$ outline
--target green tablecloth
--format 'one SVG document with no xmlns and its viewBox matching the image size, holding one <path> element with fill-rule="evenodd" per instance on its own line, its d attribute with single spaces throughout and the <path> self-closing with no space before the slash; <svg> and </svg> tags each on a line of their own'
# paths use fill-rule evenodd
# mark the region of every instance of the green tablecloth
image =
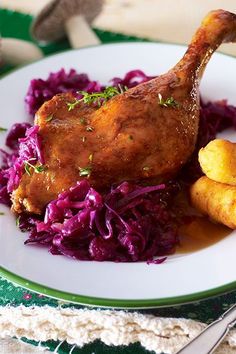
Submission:
<svg viewBox="0 0 236 354">
<path fill-rule="evenodd" d="M 218 297 L 186 305 L 177 306 L 169 308 L 165 308 L 142 310 L 138 312 L 165 317 L 182 317 L 190 319 L 197 320 L 208 323 L 219 317 L 221 313 L 236 302 L 236 292 L 231 292 L 233 293 L 223 295 Z M 12 305 L 13 306 L 18 306 L 22 304 L 26 306 L 31 306 L 35 305 L 42 306 L 47 305 L 55 307 L 59 305 L 64 307 L 81 308 L 82 306 L 71 304 L 61 302 L 39 294 L 34 293 L 20 287 L 17 287 L 0 277 L 0 306 Z M 73 354 L 111 354 L 111 347 L 107 346 L 100 342 L 96 341 L 94 343 L 87 345 L 82 348 L 76 348 L 73 350 Z M 142 348 L 140 344 L 136 343 L 127 347 L 112 347 L 112 354 L 148 354 L 150 352 Z M 68 354 L 71 348 L 72 347 L 64 342 L 59 348 L 58 353 L 63 354 Z M 49 347 L 53 351 L 58 346 L 59 342 L 52 341 L 48 341 L 40 345 Z"/>
<path fill-rule="evenodd" d="M 218 297 L 187 305 L 177 306 L 169 308 L 142 310 L 141 312 L 166 317 L 182 317 L 197 320 L 208 323 L 212 322 L 215 319 L 224 311 L 233 304 L 236 303 L 236 291 Z M 59 305 L 80 308 L 82 306 L 69 304 L 62 304 L 61 302 L 42 295 L 37 294 L 16 286 L 0 277 L 0 306 L 4 306 L 8 305 L 17 306 L 21 304 L 28 306 L 38 305 L 39 306 L 47 305 L 55 307 Z M 6 10 L 0 9 L 0 32 L 3 37 L 15 37 L 30 40 L 29 27 L 32 20 L 31 16 L 17 13 Z M 97 341 L 82 348 L 74 348 L 73 354 L 79 353 L 82 354 L 104 354 L 108 353 L 137 354 L 144 354 L 149 352 L 142 348 L 139 344 L 130 345 L 129 347 L 109 347 Z M 118 34 L 97 30 L 96 31 L 102 42 L 113 42 L 130 41 L 145 41 L 145 39 L 141 39 L 134 37 L 130 37 Z M 45 54 L 49 54 L 70 48 L 68 41 L 64 40 L 56 44 L 49 45 L 42 48 Z M 64 354 L 69 353 L 71 346 L 65 343 L 58 348 L 58 353 Z M 46 346 L 52 351 L 58 346 L 59 342 L 51 341 L 40 344 Z M 4 67 L 0 74 L 6 73 L 12 68 Z M 37 345 L 37 343 L 30 341 L 30 343 Z"/>
</svg>

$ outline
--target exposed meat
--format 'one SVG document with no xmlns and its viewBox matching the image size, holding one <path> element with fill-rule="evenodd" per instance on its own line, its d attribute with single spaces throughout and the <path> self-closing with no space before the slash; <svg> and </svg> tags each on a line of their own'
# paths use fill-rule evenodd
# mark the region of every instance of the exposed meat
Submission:
<svg viewBox="0 0 236 354">
<path fill-rule="evenodd" d="M 188 160 L 194 149 L 198 131 L 199 113 L 199 82 L 205 67 L 212 53 L 223 42 L 236 41 L 236 15 L 222 10 L 210 12 L 194 36 L 188 49 L 181 61 L 167 73 L 116 96 L 99 108 L 81 102 L 73 110 L 69 111 L 67 103 L 74 101 L 74 97 L 69 94 L 58 95 L 44 104 L 36 114 L 35 123 L 40 126 L 39 133 L 43 141 L 42 147 L 47 169 L 41 173 L 24 174 L 18 187 L 13 193 L 12 197 L 14 210 L 19 213 L 25 210 L 35 213 L 41 213 L 46 204 L 51 200 L 57 197 L 58 193 L 73 185 L 82 178 L 89 178 L 92 186 L 101 189 L 124 180 L 146 181 L 153 183 L 173 177 Z M 166 107 L 162 103 L 171 97 L 175 100 Z M 89 176 L 81 176 L 84 167 L 89 172 Z M 52 115 L 53 119 L 47 123 L 47 118 Z"/>
</svg>

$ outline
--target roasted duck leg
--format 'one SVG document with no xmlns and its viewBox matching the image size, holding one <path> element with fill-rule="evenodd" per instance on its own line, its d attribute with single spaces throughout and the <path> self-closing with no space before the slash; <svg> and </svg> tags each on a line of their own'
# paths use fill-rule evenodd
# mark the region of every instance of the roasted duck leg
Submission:
<svg viewBox="0 0 236 354">
<path fill-rule="evenodd" d="M 57 197 L 58 193 L 67 189 L 83 178 L 89 178 L 92 186 L 100 190 L 125 180 L 145 181 L 151 183 L 155 183 L 174 177 L 191 155 L 194 149 L 198 131 L 199 115 L 199 82 L 205 67 L 212 54 L 222 42 L 236 41 L 236 15 L 222 10 L 217 10 L 209 13 L 205 18 L 193 38 L 184 56 L 176 66 L 165 74 L 114 97 L 100 107 L 86 104 L 82 101 L 72 109 L 68 111 L 68 103 L 73 103 L 75 99 L 71 94 L 61 94 L 56 96 L 42 106 L 37 113 L 35 119 L 35 124 L 40 126 L 39 133 L 42 139 L 42 150 L 45 160 L 46 170 L 40 173 L 23 174 L 19 187 L 12 193 L 13 209 L 18 213 L 25 211 L 40 214 L 47 203 Z M 54 117 L 48 123 L 49 116 Z"/>
</svg>

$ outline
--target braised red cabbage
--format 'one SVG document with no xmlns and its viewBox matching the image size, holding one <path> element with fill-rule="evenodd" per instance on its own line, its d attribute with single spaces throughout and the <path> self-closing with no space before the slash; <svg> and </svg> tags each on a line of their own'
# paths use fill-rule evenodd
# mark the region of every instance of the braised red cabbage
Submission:
<svg viewBox="0 0 236 354">
<path fill-rule="evenodd" d="M 57 199 L 47 205 L 43 221 L 35 220 L 33 225 L 26 224 L 24 220 L 20 224 L 21 228 L 30 230 L 29 238 L 24 243 L 46 244 L 52 254 L 61 254 L 78 259 L 88 260 L 126 262 L 147 260 L 151 261 L 154 257 L 168 254 L 173 252 L 178 241 L 177 229 L 174 219 L 168 211 L 169 203 L 179 187 L 174 184 L 143 187 L 125 182 L 114 188 L 108 194 L 102 195 L 91 187 L 86 179 L 79 182 L 67 191 L 59 195 Z"/>
<path fill-rule="evenodd" d="M 21 179 L 26 162 L 34 166 L 38 162 L 42 165 L 44 162 L 41 150 L 41 143 L 40 138 L 37 133 L 38 133 L 39 128 L 36 124 L 35 126 L 27 128 L 26 129 L 24 138 L 19 138 L 18 140 L 19 144 L 18 151 L 12 155 L 12 162 L 8 169 L 5 172 L 5 176 L 8 180 L 7 184 L 7 188 L 8 192 L 12 192 L 16 188 L 18 187 L 20 179 Z M 12 135 L 12 131 L 9 132 L 8 138 Z M 14 137 L 15 139 L 16 133 Z"/>
<path fill-rule="evenodd" d="M 31 80 L 29 88 L 25 98 L 26 107 L 28 112 L 33 116 L 36 112 L 44 102 L 50 99 L 55 95 L 59 93 L 67 92 L 71 92 L 76 95 L 77 91 L 86 91 L 90 93 L 95 92 L 99 92 L 104 90 L 105 86 L 96 81 L 91 81 L 86 73 L 79 74 L 72 68 L 67 74 L 63 68 L 60 71 L 50 74 L 46 80 L 39 79 L 35 79 Z M 109 84 L 112 86 L 116 86 L 121 85 L 130 88 L 142 82 L 147 81 L 154 77 L 146 75 L 143 71 L 139 70 L 132 70 L 127 73 L 123 78 L 115 78 L 111 79 Z"/>
<path fill-rule="evenodd" d="M 15 123 L 11 128 L 7 135 L 5 145 L 12 150 L 10 153 L 0 149 L 1 164 L 0 171 L 0 202 L 7 205 L 11 206 L 10 197 L 10 192 L 13 188 L 13 185 L 17 186 L 19 182 L 19 177 L 22 172 L 22 168 L 17 161 L 19 157 L 19 149 L 20 139 L 25 138 L 26 130 L 30 128 L 32 124 L 26 123 Z"/>
</svg>

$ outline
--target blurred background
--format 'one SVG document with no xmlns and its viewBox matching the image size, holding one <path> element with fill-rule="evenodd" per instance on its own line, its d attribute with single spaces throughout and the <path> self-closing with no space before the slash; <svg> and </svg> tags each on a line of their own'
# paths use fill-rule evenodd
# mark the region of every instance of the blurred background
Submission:
<svg viewBox="0 0 236 354">
<path fill-rule="evenodd" d="M 236 0 L 177 0 L 179 1 L 167 0 L 106 0 L 101 14 L 95 20 L 93 25 L 98 28 L 142 37 L 150 39 L 179 43 L 188 43 L 194 30 L 198 25 L 204 15 L 212 9 L 222 8 L 236 13 Z M 39 0 L 35 1 L 29 0 L 0 0 L 0 7 L 15 10 L 35 15 L 51 0 Z M 227 46 L 229 53 L 231 50 L 236 54 L 235 46 L 232 50 Z"/>
<path fill-rule="evenodd" d="M 128 41 L 138 37 L 144 40 L 150 40 L 174 43 L 187 44 L 190 40 L 193 33 L 206 13 L 213 9 L 223 8 L 232 12 L 236 12 L 236 0 L 180 0 L 176 1 L 170 0 L 104 0 L 104 4 L 99 14 L 97 14 L 91 25 L 102 42 L 113 42 L 127 39 L 127 38 L 114 35 L 114 33 L 128 36 Z M 52 2 L 52 0 L 0 0 L 0 34 L 2 38 L 17 38 L 32 41 L 43 51 L 42 55 L 48 54 L 69 48 L 73 45 L 66 38 L 66 36 L 55 44 L 50 41 L 45 44 L 32 37 L 29 32 L 29 28 L 32 20 L 47 4 Z M 1 71 L 8 71 L 12 59 L 7 52 L 7 58 L 4 58 L 4 40 L 1 40 L 0 59 L 1 67 Z M 236 55 L 236 45 L 227 44 L 220 47 L 220 51 L 232 55 Z M 84 3 L 87 2 L 88 8 L 92 6 L 96 7 L 96 0 L 85 0 Z M 71 3 L 75 0 L 63 0 L 64 7 Z M 104 30 L 106 37 L 104 41 Z M 6 67 L 3 68 L 3 61 Z M 23 16 L 16 15 L 15 12 Z M 21 50 L 22 53 L 27 51 Z M 20 49 L 18 45 L 18 53 Z"/>
</svg>

